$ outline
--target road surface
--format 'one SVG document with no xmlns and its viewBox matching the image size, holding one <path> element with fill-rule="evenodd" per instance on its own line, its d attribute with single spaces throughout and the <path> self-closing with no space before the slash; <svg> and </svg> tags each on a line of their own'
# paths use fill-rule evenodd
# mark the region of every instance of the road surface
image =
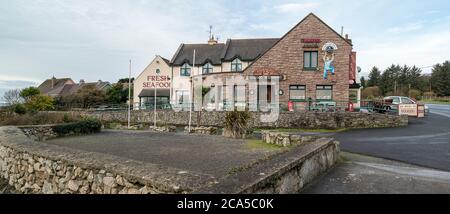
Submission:
<svg viewBox="0 0 450 214">
<path fill-rule="evenodd" d="M 373 129 L 353 130 L 346 132 L 337 133 L 333 135 L 341 142 L 341 146 L 343 151 L 351 152 L 400 161 L 426 167 L 443 170 L 450 171 L 450 105 L 429 105 L 431 113 L 425 118 L 410 118 L 410 125 L 406 127 L 386 129 Z"/>
</svg>

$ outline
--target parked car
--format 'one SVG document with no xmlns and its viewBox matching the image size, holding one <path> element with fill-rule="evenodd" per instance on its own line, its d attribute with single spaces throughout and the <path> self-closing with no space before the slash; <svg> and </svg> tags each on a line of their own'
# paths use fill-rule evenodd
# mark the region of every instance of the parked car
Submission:
<svg viewBox="0 0 450 214">
<path fill-rule="evenodd" d="M 387 110 L 398 110 L 398 105 L 401 104 L 420 104 L 420 103 L 413 99 L 408 97 L 400 96 L 388 96 L 390 97 L 385 97 L 384 100 L 392 100 L 392 105 L 388 106 L 389 109 Z M 429 107 L 426 105 L 424 105 L 425 109 L 425 113 L 429 113 Z"/>
</svg>

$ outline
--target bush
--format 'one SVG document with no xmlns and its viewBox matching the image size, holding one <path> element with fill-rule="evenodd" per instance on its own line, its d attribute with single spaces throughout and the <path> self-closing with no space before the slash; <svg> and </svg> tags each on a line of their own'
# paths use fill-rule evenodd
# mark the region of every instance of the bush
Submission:
<svg viewBox="0 0 450 214">
<path fill-rule="evenodd" d="M 54 109 L 53 98 L 49 96 L 43 95 L 37 95 L 28 99 L 25 105 L 29 111 L 47 111 L 52 110 Z"/>
<path fill-rule="evenodd" d="M 371 99 L 376 98 L 380 96 L 380 92 L 379 87 L 375 86 L 376 87 L 368 87 L 364 89 L 363 88 L 362 94 L 362 98 L 365 99 Z"/>
<path fill-rule="evenodd" d="M 79 122 L 74 123 L 57 125 L 53 127 L 53 131 L 60 136 L 69 135 L 89 134 L 94 133 L 100 132 L 101 130 L 102 125 L 100 121 L 96 119 L 86 119 Z"/>
<path fill-rule="evenodd" d="M 418 99 L 421 95 L 421 91 L 415 89 L 411 89 L 409 92 L 410 99 L 411 98 Z"/>
<path fill-rule="evenodd" d="M 0 125 L 10 125 L 14 126 L 21 125 L 33 125 L 54 124 L 58 124 L 62 123 L 75 122 L 80 120 L 80 118 L 79 117 L 75 117 L 69 114 L 65 114 L 49 112 L 38 112 L 34 113 L 29 111 L 27 112 L 29 113 L 21 115 L 17 114 L 12 114 L 7 117 L 1 121 L 0 120 Z"/>
<path fill-rule="evenodd" d="M 17 114 L 22 115 L 27 113 L 27 110 L 23 104 L 14 104 L 16 105 L 12 106 L 12 111 Z"/>
</svg>

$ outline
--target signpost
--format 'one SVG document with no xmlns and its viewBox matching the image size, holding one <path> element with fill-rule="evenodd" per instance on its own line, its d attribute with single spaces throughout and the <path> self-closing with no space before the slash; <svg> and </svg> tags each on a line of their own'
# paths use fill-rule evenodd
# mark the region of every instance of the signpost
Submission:
<svg viewBox="0 0 450 214">
<path fill-rule="evenodd" d="M 425 106 L 422 104 L 399 104 L 398 108 L 399 114 L 400 115 L 406 115 L 414 117 L 422 118 L 425 117 Z"/>
</svg>

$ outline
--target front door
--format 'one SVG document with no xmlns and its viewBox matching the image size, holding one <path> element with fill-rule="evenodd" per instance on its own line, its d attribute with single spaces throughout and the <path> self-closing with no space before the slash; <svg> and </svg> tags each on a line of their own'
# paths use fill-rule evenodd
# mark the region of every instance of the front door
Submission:
<svg viewBox="0 0 450 214">
<path fill-rule="evenodd" d="M 273 97 L 272 94 L 272 85 L 259 85 L 258 88 L 258 106 L 260 111 L 268 111 L 270 110 L 270 106 L 272 102 Z"/>
</svg>

